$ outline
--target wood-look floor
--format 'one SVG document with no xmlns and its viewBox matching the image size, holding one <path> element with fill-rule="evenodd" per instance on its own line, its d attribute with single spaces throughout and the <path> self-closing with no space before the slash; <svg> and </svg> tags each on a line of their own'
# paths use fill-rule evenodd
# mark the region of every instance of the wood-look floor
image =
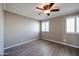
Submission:
<svg viewBox="0 0 79 59">
<path fill-rule="evenodd" d="M 74 48 L 62 45 L 55 43 L 44 40 L 40 39 L 41 40 L 38 40 L 31 42 L 27 44 L 23 44 L 23 45 L 12 48 L 5 50 L 4 56 L 79 56 L 79 49 Z"/>
</svg>

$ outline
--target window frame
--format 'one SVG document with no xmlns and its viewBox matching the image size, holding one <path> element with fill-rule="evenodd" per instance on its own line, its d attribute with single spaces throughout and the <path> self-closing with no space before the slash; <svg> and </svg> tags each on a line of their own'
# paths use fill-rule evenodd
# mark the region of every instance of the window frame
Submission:
<svg viewBox="0 0 79 59">
<path fill-rule="evenodd" d="M 49 32 L 49 21 L 41 21 L 41 32 Z M 45 26 L 45 31 L 42 30 L 42 27 L 43 26 L 42 23 L 45 23 L 44 27 Z M 46 30 L 46 23 L 45 22 L 48 22 L 48 29 Z M 47 31 L 48 30 L 48 31 Z"/>
<path fill-rule="evenodd" d="M 77 17 L 79 17 L 79 15 L 75 15 L 77 16 L 72 16 L 66 17 L 65 26 L 65 30 L 66 34 L 79 34 L 79 32 L 77 32 L 77 26 L 76 22 L 77 24 L 76 20 L 77 22 Z M 75 25 L 73 26 L 75 26 L 74 30 L 76 31 L 74 32 L 67 32 L 67 23 L 66 23 L 68 18 L 74 18 L 75 20 Z"/>
</svg>

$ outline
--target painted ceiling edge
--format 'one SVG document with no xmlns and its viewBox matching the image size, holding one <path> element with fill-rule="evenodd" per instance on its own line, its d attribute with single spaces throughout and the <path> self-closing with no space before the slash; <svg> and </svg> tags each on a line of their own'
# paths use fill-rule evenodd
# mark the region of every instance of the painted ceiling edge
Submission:
<svg viewBox="0 0 79 59">
<path fill-rule="evenodd" d="M 79 13 L 79 11 L 75 11 L 77 12 L 72 12 L 67 14 L 54 17 L 46 19 L 42 19 L 45 21 L 45 20 L 49 20 L 60 17 L 71 14 L 78 13 Z M 41 21 L 42 21 L 42 20 L 41 19 Z"/>
<path fill-rule="evenodd" d="M 2 3 L 3 10 L 6 12 L 10 12 L 18 15 L 26 17 L 33 20 L 40 21 L 39 19 L 33 19 L 35 18 L 25 16 L 14 12 L 8 11 L 7 8 L 6 3 Z"/>
<path fill-rule="evenodd" d="M 31 20 L 40 21 L 40 20 L 32 18 L 33 17 L 28 17 L 17 13 L 6 10 L 4 10 L 4 12 L 8 12 L 18 15 L 25 17 Z"/>
<path fill-rule="evenodd" d="M 30 19 L 38 21 L 44 21 L 56 18 L 60 17 L 71 14 L 75 13 L 79 13 L 79 11 L 78 11 L 71 13 L 63 15 L 50 18 L 46 19 L 41 19 L 43 20 L 36 19 L 29 17 L 19 14 L 17 14 L 17 13 L 5 10 L 4 11 L 4 12 L 8 12 L 16 14 L 27 18 Z"/>
</svg>

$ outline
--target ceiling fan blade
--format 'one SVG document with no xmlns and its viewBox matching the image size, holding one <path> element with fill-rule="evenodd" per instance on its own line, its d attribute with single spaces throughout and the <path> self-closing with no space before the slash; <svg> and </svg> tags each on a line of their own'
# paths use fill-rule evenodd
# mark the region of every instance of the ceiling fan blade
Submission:
<svg viewBox="0 0 79 59">
<path fill-rule="evenodd" d="M 36 9 L 43 10 L 42 8 L 36 7 Z"/>
<path fill-rule="evenodd" d="M 49 8 L 50 9 L 54 4 L 55 3 L 50 3 Z"/>
<path fill-rule="evenodd" d="M 61 9 L 52 9 L 51 12 L 54 11 L 59 11 Z"/>
</svg>

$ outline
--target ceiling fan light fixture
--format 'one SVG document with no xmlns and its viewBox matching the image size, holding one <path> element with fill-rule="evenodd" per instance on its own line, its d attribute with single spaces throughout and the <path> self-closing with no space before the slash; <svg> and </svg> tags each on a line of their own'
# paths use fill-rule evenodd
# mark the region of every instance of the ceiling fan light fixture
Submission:
<svg viewBox="0 0 79 59">
<path fill-rule="evenodd" d="M 50 10 L 44 10 L 44 12 L 45 14 L 50 13 Z"/>
<path fill-rule="evenodd" d="M 47 13 L 47 16 L 50 16 L 50 13 Z"/>
<path fill-rule="evenodd" d="M 43 5 L 43 7 L 42 8 L 38 7 L 35 8 L 40 10 L 41 10 L 41 11 L 49 16 L 51 12 L 55 12 L 60 10 L 59 9 L 55 9 L 51 7 L 55 4 L 53 3 L 48 3 L 50 4 Z M 51 10 L 51 8 L 52 8 L 52 9 Z"/>
</svg>

